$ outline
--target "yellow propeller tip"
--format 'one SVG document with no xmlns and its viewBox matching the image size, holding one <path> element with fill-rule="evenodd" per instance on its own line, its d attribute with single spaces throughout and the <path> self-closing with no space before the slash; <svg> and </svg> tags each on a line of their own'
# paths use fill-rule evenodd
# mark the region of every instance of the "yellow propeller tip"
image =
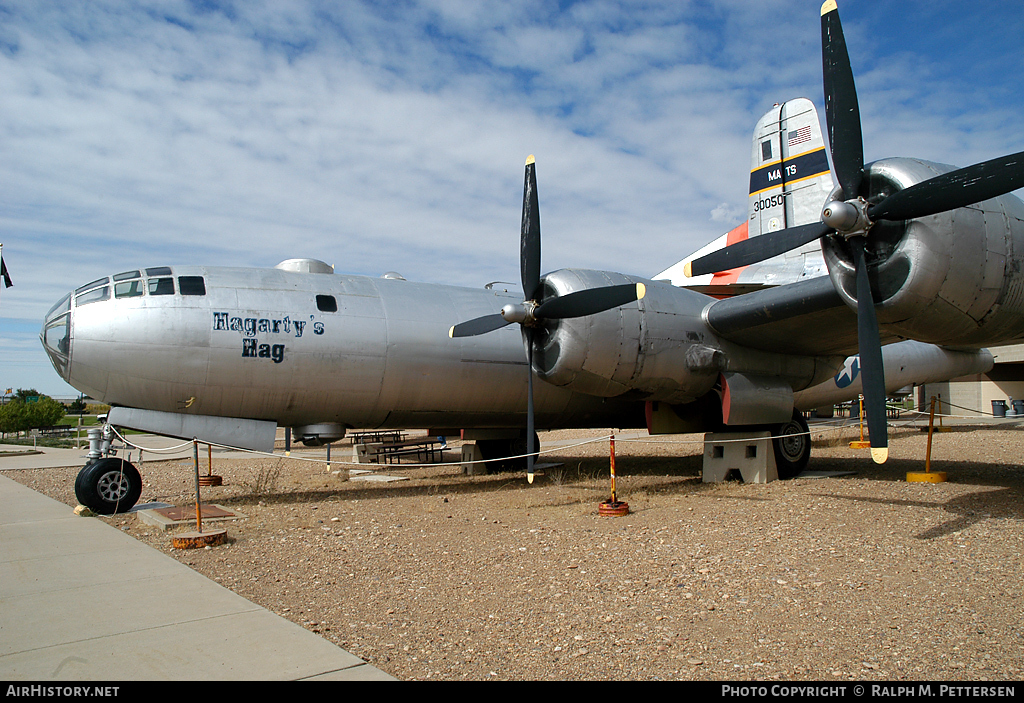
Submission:
<svg viewBox="0 0 1024 703">
<path fill-rule="evenodd" d="M 530 165 L 535 163 L 535 156 L 531 154 L 527 157 L 526 161 L 526 165 Z"/>
<path fill-rule="evenodd" d="M 693 274 L 692 273 L 692 262 L 687 262 L 684 266 L 684 274 L 687 278 L 691 278 Z"/>
<path fill-rule="evenodd" d="M 528 473 L 528 482 L 529 484 L 533 484 L 534 480 L 534 474 L 532 473 Z"/>
<path fill-rule="evenodd" d="M 823 16 L 829 13 L 838 9 L 837 4 L 834 0 L 826 0 L 821 7 L 821 15 Z"/>
<path fill-rule="evenodd" d="M 454 338 L 454 326 L 450 327 L 448 334 L 449 338 Z"/>
<path fill-rule="evenodd" d="M 888 457 L 888 447 L 883 447 L 881 448 L 871 448 L 871 455 L 874 462 L 878 464 L 882 464 L 885 463 Z"/>
<path fill-rule="evenodd" d="M 637 300 L 641 300 L 645 297 L 646 293 L 646 286 L 642 283 L 637 283 L 636 286 L 637 296 Z"/>
</svg>

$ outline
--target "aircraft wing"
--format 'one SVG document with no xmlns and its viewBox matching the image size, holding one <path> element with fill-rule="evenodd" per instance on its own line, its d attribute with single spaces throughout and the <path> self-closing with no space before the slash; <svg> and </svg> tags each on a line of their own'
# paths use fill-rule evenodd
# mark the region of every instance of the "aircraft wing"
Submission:
<svg viewBox="0 0 1024 703">
<path fill-rule="evenodd" d="M 828 275 L 753 292 L 716 301 L 705 309 L 704 316 L 708 324 L 722 337 L 745 346 L 771 352 L 819 356 L 856 354 L 858 346 L 856 312 L 843 302 Z M 887 333 L 882 329 L 882 344 L 896 341 L 902 338 Z"/>
</svg>

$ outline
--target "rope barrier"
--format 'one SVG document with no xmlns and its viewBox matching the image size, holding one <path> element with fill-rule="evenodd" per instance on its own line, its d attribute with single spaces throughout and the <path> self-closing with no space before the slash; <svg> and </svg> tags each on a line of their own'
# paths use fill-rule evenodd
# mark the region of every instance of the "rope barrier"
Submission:
<svg viewBox="0 0 1024 703">
<path fill-rule="evenodd" d="M 167 448 L 154 448 L 144 447 L 129 441 L 125 436 L 121 435 L 113 425 L 110 425 L 111 429 L 115 436 L 119 439 L 128 447 L 129 446 L 144 451 L 158 453 L 164 452 L 171 453 L 169 452 L 179 451 L 183 448 L 192 445 L 192 439 L 176 446 Z"/>
<path fill-rule="evenodd" d="M 392 467 L 396 469 L 463 466 L 523 459 L 527 457 L 527 453 L 491 459 L 465 460 L 450 462 L 382 464 L 320 459 L 292 455 L 286 456 L 213 442 L 204 441 L 205 444 L 225 450 L 234 451 L 270 458 L 287 459 L 308 463 L 360 467 Z M 765 438 L 772 440 L 803 435 L 809 436 L 817 432 L 841 431 L 857 424 L 860 419 L 852 417 L 817 423 L 806 432 L 783 435 L 771 435 Z M 616 440 L 621 443 L 686 445 L 705 444 L 703 437 L 692 439 L 658 439 L 653 436 L 632 438 L 619 435 Z M 176 452 L 192 444 L 191 440 L 172 447 L 161 448 L 145 447 L 129 440 L 111 425 L 114 435 L 128 447 L 158 454 Z M 610 440 L 611 433 L 566 445 L 560 445 L 537 450 L 533 456 L 541 456 Z M 976 410 L 944 401 L 947 405 L 980 415 L 935 414 L 938 418 L 975 419 L 988 416 Z M 927 412 L 911 409 L 897 408 L 902 412 L 917 416 L 928 416 Z M 747 439 L 723 439 L 717 441 L 724 443 L 750 441 Z M 886 421 L 890 425 L 901 426 L 900 422 Z M 910 422 L 917 422 L 918 417 Z M 1012 417 L 1006 420 L 1014 421 Z"/>
<path fill-rule="evenodd" d="M 463 460 L 448 462 L 391 464 L 375 464 L 358 462 L 321 459 L 291 455 L 287 456 L 207 441 L 202 443 L 225 450 L 234 451 L 270 458 L 286 459 L 309 463 L 358 467 L 392 467 L 396 469 L 453 467 L 507 461 L 527 458 L 528 453 L 497 458 L 476 460 Z M 573 449 L 591 444 L 605 442 L 611 439 L 612 435 L 608 434 L 566 445 L 553 446 L 547 449 L 539 449 L 534 453 L 534 457 Z M 619 436 L 617 441 L 650 444 L 678 444 L 683 445 L 704 444 L 704 439 L 680 440 L 657 439 L 640 437 L 630 438 Z M 126 446 L 149 452 L 175 452 L 192 445 L 192 440 L 167 448 L 151 448 L 142 446 L 128 440 L 112 426 L 112 431 Z M 809 436 L 816 431 L 840 430 L 850 425 L 848 421 L 841 425 L 823 428 L 819 426 L 802 433 L 793 433 L 786 435 L 772 435 L 762 439 L 775 439 L 798 436 Z M 724 439 L 719 441 L 723 443 L 750 441 L 747 439 Z"/>
</svg>

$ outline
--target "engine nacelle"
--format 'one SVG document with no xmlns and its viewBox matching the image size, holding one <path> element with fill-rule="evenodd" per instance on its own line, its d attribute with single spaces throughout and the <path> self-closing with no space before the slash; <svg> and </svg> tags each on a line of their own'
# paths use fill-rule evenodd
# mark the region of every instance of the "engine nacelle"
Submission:
<svg viewBox="0 0 1024 703">
<path fill-rule="evenodd" d="M 699 314 L 708 300 L 700 294 L 666 285 L 646 283 L 646 294 L 640 304 L 631 304 L 586 317 L 545 322 L 537 338 L 534 366 L 539 376 L 549 383 L 593 395 L 611 397 L 630 392 L 638 399 L 652 397 L 673 402 L 690 402 L 711 390 L 725 364 L 724 354 L 712 345 L 701 344 L 707 332 Z M 616 273 L 573 269 L 556 271 L 544 279 L 544 298 L 566 294 L 577 290 L 630 283 L 643 280 Z"/>
<path fill-rule="evenodd" d="M 922 341 L 956 345 L 986 344 L 995 339 L 1009 339 L 1024 331 L 1024 276 L 1020 270 L 1024 251 L 1024 208 L 1018 199 L 1006 195 L 967 207 L 906 222 L 876 222 L 869 235 L 868 257 L 878 321 L 891 331 Z M 949 171 L 955 167 L 904 158 L 892 158 L 868 164 L 869 201 L 877 202 L 881 197 Z M 849 246 L 841 237 L 824 237 L 822 250 L 833 282 L 846 303 L 856 309 L 856 279 Z M 832 198 L 842 195 L 837 189 Z"/>
<path fill-rule="evenodd" d="M 535 335 L 534 369 L 544 381 L 591 395 L 662 401 L 676 404 L 691 402 L 711 391 L 726 372 L 781 377 L 793 388 L 802 388 L 831 376 L 835 368 L 810 357 L 779 355 L 746 349 L 717 337 L 705 324 L 701 312 L 713 299 L 699 293 L 667 284 L 645 281 L 617 273 L 571 269 L 553 272 L 544 279 L 544 298 L 589 288 L 643 282 L 647 293 L 641 301 L 586 317 L 544 322 Z"/>
</svg>

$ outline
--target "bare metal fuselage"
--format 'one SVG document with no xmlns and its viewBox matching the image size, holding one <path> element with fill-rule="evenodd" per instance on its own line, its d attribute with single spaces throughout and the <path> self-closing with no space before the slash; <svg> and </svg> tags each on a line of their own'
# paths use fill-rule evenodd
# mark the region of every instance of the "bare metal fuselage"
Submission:
<svg viewBox="0 0 1024 703">
<path fill-rule="evenodd" d="M 58 305 L 44 324 L 43 341 L 58 370 L 71 385 L 105 403 L 167 412 L 271 420 L 285 427 L 329 422 L 351 427 L 516 427 L 525 424 L 527 367 L 522 338 L 517 325 L 487 335 L 453 340 L 446 333 L 453 324 L 519 302 L 519 296 L 496 290 L 462 288 L 390 279 L 265 269 L 173 267 L 174 294 L 117 296 L 117 280 L 80 288 L 63 308 Z M 540 383 L 535 394 L 540 427 L 643 425 L 643 403 L 607 400 Z M 203 277 L 205 295 L 181 295 L 180 277 Z M 140 273 L 140 290 L 157 279 Z M 60 345 L 63 315 L 67 320 L 67 340 Z"/>
</svg>

